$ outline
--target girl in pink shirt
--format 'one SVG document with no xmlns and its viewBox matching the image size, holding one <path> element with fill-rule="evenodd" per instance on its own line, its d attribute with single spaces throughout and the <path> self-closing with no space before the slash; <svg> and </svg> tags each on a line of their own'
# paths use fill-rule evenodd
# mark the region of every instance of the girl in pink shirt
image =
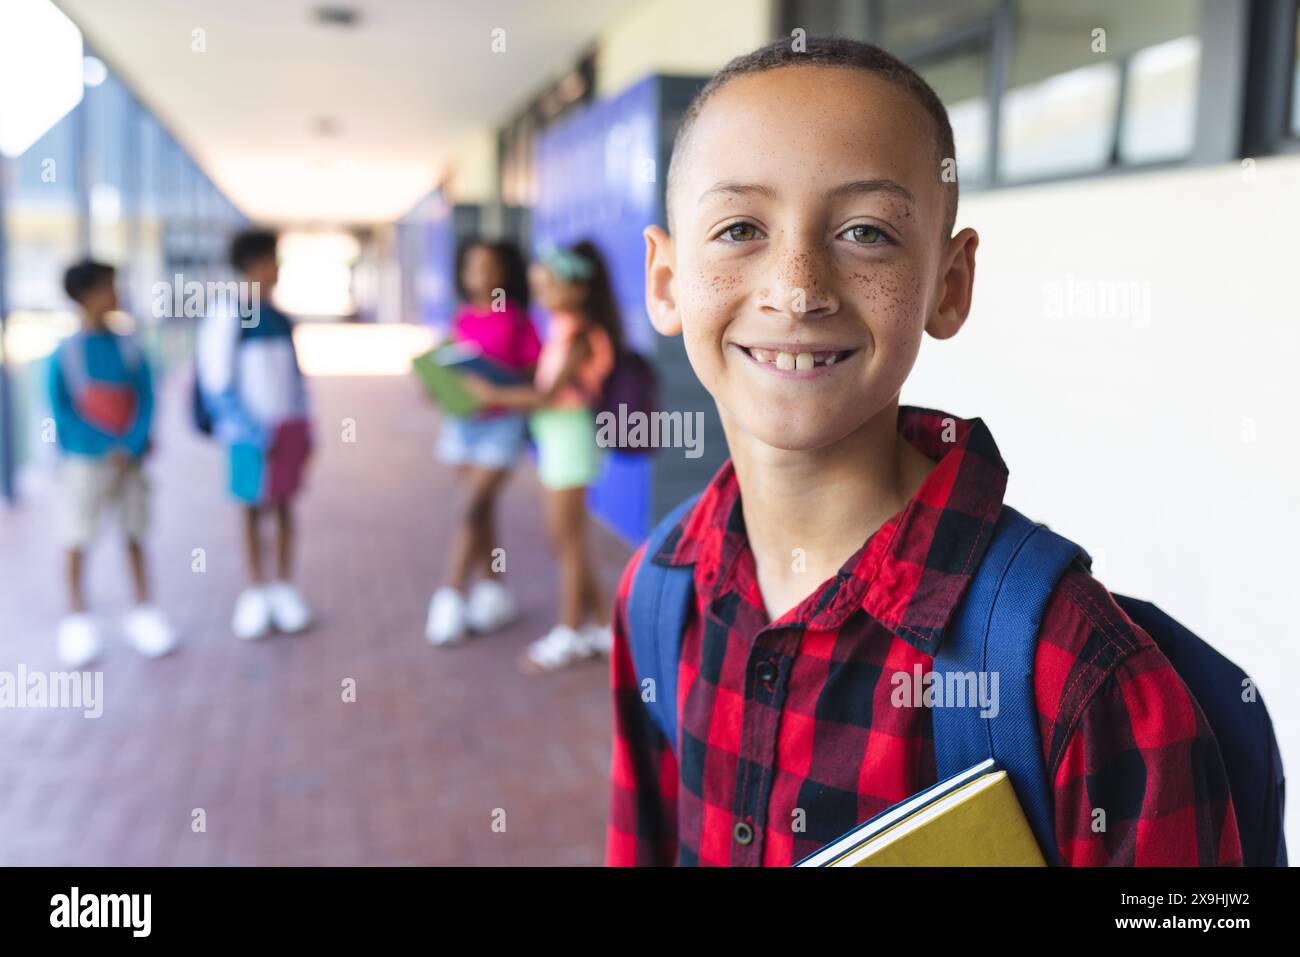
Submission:
<svg viewBox="0 0 1300 957">
<path fill-rule="evenodd" d="M 470 630 L 481 634 L 501 628 L 516 616 L 515 603 L 493 564 L 492 550 L 499 544 L 494 520 L 497 495 L 526 445 L 526 418 L 519 410 L 491 405 L 472 416 L 444 418 L 436 447 L 440 459 L 458 470 L 465 496 L 460 526 L 452 549 L 446 581 L 431 598 L 425 636 L 436 645 L 457 642 Z M 525 260 L 514 243 L 476 241 L 460 249 L 457 266 L 457 287 L 462 303 L 452 323 L 453 340 L 475 344 L 485 357 L 519 373 L 521 383 L 530 380 L 542 346 L 528 314 L 529 296 Z M 466 596 L 466 586 L 475 572 L 480 576 Z"/>
</svg>

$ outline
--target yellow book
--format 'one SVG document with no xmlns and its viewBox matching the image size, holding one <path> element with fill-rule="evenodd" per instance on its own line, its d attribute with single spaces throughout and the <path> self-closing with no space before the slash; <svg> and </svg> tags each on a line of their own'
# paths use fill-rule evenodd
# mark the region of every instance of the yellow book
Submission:
<svg viewBox="0 0 1300 957">
<path fill-rule="evenodd" d="M 1008 776 L 989 759 L 887 810 L 801 862 L 799 866 L 940 866 L 959 867 L 1046 866 Z"/>
</svg>

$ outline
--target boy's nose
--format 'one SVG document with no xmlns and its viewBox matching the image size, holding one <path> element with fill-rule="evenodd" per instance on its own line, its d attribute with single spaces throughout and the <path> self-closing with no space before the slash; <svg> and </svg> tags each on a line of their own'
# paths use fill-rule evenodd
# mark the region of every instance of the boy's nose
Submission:
<svg viewBox="0 0 1300 957">
<path fill-rule="evenodd" d="M 799 249 L 790 248 L 776 260 L 770 283 L 761 293 L 759 306 L 766 311 L 782 312 L 794 319 L 833 314 L 838 308 L 838 299 L 831 290 L 825 276 L 825 265 L 815 252 L 805 248 Z"/>
</svg>

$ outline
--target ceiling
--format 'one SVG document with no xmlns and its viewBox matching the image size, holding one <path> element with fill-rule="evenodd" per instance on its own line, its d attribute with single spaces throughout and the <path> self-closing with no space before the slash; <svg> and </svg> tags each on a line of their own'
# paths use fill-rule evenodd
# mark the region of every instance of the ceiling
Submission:
<svg viewBox="0 0 1300 957">
<path fill-rule="evenodd" d="M 476 132 L 497 125 L 534 96 L 542 85 L 564 73 L 604 26 L 637 0 L 315 0 L 55 0 L 82 29 L 87 43 L 171 129 L 215 182 L 251 218 L 284 224 L 387 222 L 403 215 L 441 179 L 457 145 Z M 360 15 L 352 27 L 319 24 L 311 12 L 319 5 L 350 7 Z M 492 30 L 504 29 L 505 52 L 492 51 Z M 195 51 L 195 30 L 201 30 L 202 52 Z"/>
</svg>

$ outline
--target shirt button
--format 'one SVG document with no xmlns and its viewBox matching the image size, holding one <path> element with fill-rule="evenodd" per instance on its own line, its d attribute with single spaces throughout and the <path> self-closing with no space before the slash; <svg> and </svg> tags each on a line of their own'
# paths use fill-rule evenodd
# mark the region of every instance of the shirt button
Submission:
<svg viewBox="0 0 1300 957">
<path fill-rule="evenodd" d="M 770 685 L 776 680 L 778 673 L 777 667 L 771 660 L 764 660 L 757 665 L 756 670 L 756 676 L 762 683 Z"/>
<path fill-rule="evenodd" d="M 753 840 L 754 834 L 752 826 L 748 823 L 744 821 L 738 821 L 734 828 L 734 837 L 737 842 L 742 845 L 749 845 Z"/>
</svg>

